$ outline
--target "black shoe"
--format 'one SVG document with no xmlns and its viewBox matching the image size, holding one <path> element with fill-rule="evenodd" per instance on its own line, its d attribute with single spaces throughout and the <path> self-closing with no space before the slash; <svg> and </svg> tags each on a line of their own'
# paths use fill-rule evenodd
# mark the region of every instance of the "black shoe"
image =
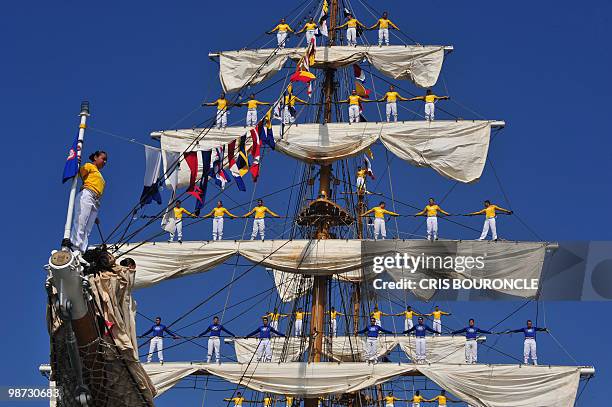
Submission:
<svg viewBox="0 0 612 407">
<path fill-rule="evenodd" d="M 178 243 L 182 244 L 182 240 L 180 239 L 179 238 Z"/>
</svg>

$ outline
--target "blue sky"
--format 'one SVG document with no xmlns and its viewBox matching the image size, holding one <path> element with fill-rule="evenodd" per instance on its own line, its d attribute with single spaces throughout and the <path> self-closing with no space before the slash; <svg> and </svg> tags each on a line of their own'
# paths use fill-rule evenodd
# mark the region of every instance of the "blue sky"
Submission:
<svg viewBox="0 0 612 407">
<path fill-rule="evenodd" d="M 5 311 L 0 385 L 45 385 L 36 368 L 49 357 L 44 317 L 43 263 L 61 240 L 68 189 L 59 182 L 66 151 L 76 131 L 79 102 L 86 98 L 92 103 L 91 127 L 153 145 L 149 131 L 175 127 L 189 127 L 206 119 L 212 111 L 197 108 L 202 100 L 212 100 L 220 92 L 216 65 L 207 58 L 208 51 L 242 48 L 300 3 L 294 1 L 265 3 L 237 0 L 231 4 L 189 1 L 172 3 L 158 1 L 91 4 L 73 2 L 15 2 L 4 5 L 0 35 L 4 58 L 0 66 L 1 111 L 6 157 L 0 164 L 7 177 L 6 191 L 18 191 L 6 199 L 7 225 L 3 307 Z M 609 240 L 612 221 L 608 211 L 612 193 L 610 178 L 611 146 L 608 127 L 611 60 L 609 50 L 611 3 L 602 0 L 583 3 L 559 1 L 502 4 L 480 1 L 452 4 L 442 1 L 411 3 L 379 0 L 375 8 L 389 10 L 391 18 L 405 33 L 425 44 L 453 44 L 456 50 L 447 59 L 436 92 L 452 95 L 444 108 L 464 118 L 476 118 L 465 106 L 487 118 L 506 120 L 507 128 L 494 138 L 489 155 L 503 188 L 503 193 L 489 165 L 479 183 L 454 187 L 442 206 L 453 213 L 475 210 L 486 197 L 514 210 L 529 227 L 546 240 Z M 604 385 L 612 380 L 612 374 L 605 368 L 612 360 L 608 347 L 611 328 L 604 322 L 612 310 L 609 302 L 573 302 L 530 305 L 504 323 L 504 327 L 520 326 L 524 320 L 546 311 L 546 322 L 565 349 L 580 362 L 597 365 L 598 372 L 577 405 L 596 405 L 608 400 Z M 109 152 L 109 164 L 104 171 L 108 186 L 100 214 L 106 234 L 138 199 L 142 186 L 143 148 L 91 129 L 86 136 L 86 153 L 102 147 Z M 229 280 L 233 268 L 223 267 L 208 274 L 170 282 L 136 293 L 140 313 L 152 317 L 158 314 L 171 321 Z M 443 197 L 455 184 L 426 169 L 417 169 L 395 159 L 390 167 L 396 200 L 422 207 L 429 196 Z M 292 184 L 297 165 L 286 157 L 272 153 L 266 155 L 255 195 L 261 196 Z M 441 304 L 455 313 L 449 325 L 459 328 L 468 317 L 476 316 L 484 327 L 492 325 L 514 310 L 516 302 L 484 307 L 482 303 Z M 239 316 L 228 326 L 237 333 L 249 332 L 272 299 L 266 297 L 259 303 L 228 311 L 225 318 Z M 255 270 L 232 288 L 230 304 L 271 286 L 263 270 Z M 202 391 L 177 389 L 159 399 L 159 406 L 202 404 Z M 541 360 L 556 364 L 573 362 L 551 337 L 540 336 Z M 515 218 L 504 218 L 499 227 L 502 237 L 520 240 L 534 239 L 534 235 Z M 203 349 L 188 343 L 167 351 L 167 360 L 201 360 Z M 390 195 L 383 148 L 375 147 L 374 170 L 379 174 L 377 191 Z M 478 232 L 443 222 L 441 236 L 451 238 L 474 238 Z M 246 194 L 229 189 L 225 198 L 228 208 L 250 201 L 253 185 L 249 181 Z M 502 338 L 495 346 L 510 354 L 521 355 L 520 337 Z M 186 239 L 208 239 L 211 223 L 203 222 L 185 231 Z M 190 316 L 193 321 L 223 309 L 224 295 Z M 272 209 L 287 214 L 287 197 L 275 195 L 266 200 Z M 245 225 L 241 220 L 227 226 L 227 236 L 240 236 Z M 415 219 L 401 219 L 400 230 L 411 233 L 420 225 Z M 372 18 L 358 1 L 352 3 L 359 18 L 371 24 Z M 222 391 L 208 391 L 206 401 L 213 401 L 228 394 Z M 395 82 L 409 93 L 421 93 L 412 84 Z M 478 230 L 482 224 L 479 218 L 462 222 Z M 481 360 L 502 361 L 498 355 L 483 353 Z M 204 322 L 185 330 L 185 335 L 198 333 Z M 271 223 L 273 234 L 282 232 L 283 222 Z M 378 117 L 373 106 L 365 112 L 372 121 Z M 150 323 L 139 316 L 139 330 L 145 330 Z M 242 120 L 243 111 L 232 113 L 230 121 Z M 232 389 L 232 385 L 216 383 L 216 389 Z M 272 90 L 261 94 L 262 99 L 273 97 Z M 410 214 L 412 210 L 398 204 L 397 209 Z M 142 239 L 160 230 L 154 227 Z M 412 117 L 402 108 L 399 115 Z M 408 105 L 419 112 L 421 105 Z M 426 310 L 433 304 L 418 304 Z M 378 91 L 385 85 L 376 81 Z M 375 33 L 366 34 L 373 42 Z"/>
</svg>

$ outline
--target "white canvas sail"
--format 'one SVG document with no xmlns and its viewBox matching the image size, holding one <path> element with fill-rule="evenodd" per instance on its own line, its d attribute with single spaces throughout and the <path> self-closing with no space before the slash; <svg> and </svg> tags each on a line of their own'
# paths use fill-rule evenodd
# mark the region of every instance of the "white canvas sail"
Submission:
<svg viewBox="0 0 612 407">
<path fill-rule="evenodd" d="M 295 361 L 299 359 L 305 346 L 302 342 L 302 338 L 294 337 L 287 339 L 280 337 L 274 337 L 271 339 L 272 359 L 272 363 Z M 257 350 L 260 340 L 257 338 L 239 338 L 233 339 L 236 356 L 238 363 L 258 363 Z"/>
<path fill-rule="evenodd" d="M 372 64 L 378 71 L 393 79 L 404 80 L 409 80 L 418 86 L 425 88 L 435 86 L 442 67 L 446 46 L 410 46 L 360 46 L 354 47 L 344 46 L 322 47 L 317 48 L 313 68 L 339 68 L 347 66 L 366 60 Z M 218 56 L 220 68 L 219 76 L 221 84 L 225 92 L 235 92 L 246 86 L 252 86 L 272 77 L 283 68 L 288 59 L 299 60 L 304 54 L 304 48 L 286 48 L 281 50 L 271 49 L 226 51 L 211 55 Z"/>
</svg>

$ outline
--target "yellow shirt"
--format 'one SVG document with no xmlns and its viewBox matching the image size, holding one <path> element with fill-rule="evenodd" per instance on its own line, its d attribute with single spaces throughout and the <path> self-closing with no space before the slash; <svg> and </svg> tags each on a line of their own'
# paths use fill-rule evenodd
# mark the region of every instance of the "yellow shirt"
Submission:
<svg viewBox="0 0 612 407">
<path fill-rule="evenodd" d="M 412 402 L 419 403 L 424 401 L 425 400 L 423 396 L 417 395 L 419 396 L 415 395 L 414 395 L 412 399 Z"/>
<path fill-rule="evenodd" d="M 360 178 L 365 178 L 367 173 L 367 170 L 366 169 L 362 169 L 362 170 L 357 171 L 357 177 Z"/>
<path fill-rule="evenodd" d="M 415 312 L 416 311 L 405 311 L 401 314 L 404 314 L 406 319 L 413 319 Z"/>
<path fill-rule="evenodd" d="M 266 406 L 271 406 L 272 404 L 272 398 L 269 397 L 265 397 L 263 401 L 263 405 Z"/>
<path fill-rule="evenodd" d="M 215 207 L 211 212 L 209 215 L 211 214 L 215 217 L 224 217 L 225 213 L 226 214 L 231 217 L 235 217 L 234 215 L 229 212 L 226 208 L 222 207 Z"/>
<path fill-rule="evenodd" d="M 431 216 L 437 216 L 437 212 L 442 209 L 436 204 L 434 205 L 428 205 L 425 207 L 425 211 L 426 211 L 428 217 Z"/>
<path fill-rule="evenodd" d="M 105 181 L 100 171 L 94 164 L 90 163 L 85 163 L 80 169 L 80 176 L 83 181 L 83 188 L 88 189 L 94 192 L 99 197 L 103 194 L 105 186 Z"/>
<path fill-rule="evenodd" d="M 330 318 L 332 319 L 336 319 L 338 315 L 343 315 L 337 311 L 330 311 Z"/>
<path fill-rule="evenodd" d="M 439 395 L 432 399 L 432 401 L 437 400 L 438 402 L 438 406 L 446 406 L 447 404 L 447 399 L 445 396 Z"/>
<path fill-rule="evenodd" d="M 296 320 L 302 320 L 304 316 L 307 313 L 303 312 L 297 312 L 295 313 L 296 317 Z"/>
<path fill-rule="evenodd" d="M 446 315 L 446 313 L 442 311 L 433 311 L 432 314 L 434 319 L 441 319 L 442 314 L 443 315 Z"/>
<path fill-rule="evenodd" d="M 431 103 L 435 102 L 436 98 L 438 98 L 438 96 L 432 94 L 430 95 L 425 95 L 424 99 L 426 103 Z"/>
<path fill-rule="evenodd" d="M 373 311 L 372 313 L 371 311 L 371 316 L 377 320 L 380 320 L 383 314 L 383 312 L 381 311 Z"/>
<path fill-rule="evenodd" d="M 306 23 L 304 27 L 305 30 L 315 30 L 317 26 L 316 23 L 312 22 L 314 23 Z"/>
<path fill-rule="evenodd" d="M 262 206 L 258 206 L 254 208 L 248 213 L 244 216 L 248 216 L 255 212 L 255 219 L 262 219 L 265 217 L 265 213 L 267 212 L 271 214 L 273 216 L 278 216 L 278 215 L 267 208 L 268 207 Z"/>
<path fill-rule="evenodd" d="M 220 110 L 225 110 L 227 106 L 227 100 L 225 99 L 218 99 L 218 100 L 214 102 L 217 106 L 217 109 Z"/>
<path fill-rule="evenodd" d="M 386 396 L 384 397 L 386 404 L 390 404 L 393 405 L 394 401 L 400 400 L 399 399 L 393 396 Z"/>
<path fill-rule="evenodd" d="M 398 214 L 394 212 L 390 211 L 387 210 L 377 206 L 378 207 L 375 207 L 366 213 L 374 212 L 375 216 L 375 218 L 384 218 L 384 215 L 387 214 L 395 216 L 399 215 Z"/>
<path fill-rule="evenodd" d="M 484 209 L 486 216 L 486 218 L 493 218 L 497 215 L 496 214 L 495 210 L 500 208 L 495 205 L 489 205 L 488 207 Z"/>
<path fill-rule="evenodd" d="M 262 102 L 252 99 L 248 101 L 247 104 L 248 109 L 256 109 L 258 105 L 264 104 Z"/>
<path fill-rule="evenodd" d="M 278 24 L 273 31 L 276 30 L 277 30 L 280 32 L 285 32 L 290 31 L 290 27 L 288 24 L 284 24 L 280 23 L 282 24 Z"/>
<path fill-rule="evenodd" d="M 398 97 L 399 97 L 399 93 L 395 91 L 390 91 L 385 94 L 385 95 L 387 102 L 394 103 L 392 102 L 396 102 Z"/>
<path fill-rule="evenodd" d="M 347 26 L 347 27 L 352 28 L 356 28 L 358 23 L 358 20 L 354 18 L 351 19 L 346 22 Z"/>
<path fill-rule="evenodd" d="M 279 313 L 269 313 L 265 315 L 270 318 L 271 321 L 279 321 L 279 320 L 283 315 Z"/>
<path fill-rule="evenodd" d="M 381 29 L 388 29 L 389 25 L 392 24 L 390 20 L 388 19 L 380 18 L 378 21 L 380 30 Z"/>
<path fill-rule="evenodd" d="M 352 105 L 359 105 L 360 100 L 362 100 L 361 96 L 357 95 L 350 95 L 348 98 L 349 104 Z"/>
<path fill-rule="evenodd" d="M 291 397 L 287 396 L 286 399 L 286 406 L 289 407 L 292 405 L 293 401 L 293 397 Z"/>
<path fill-rule="evenodd" d="M 193 216 L 191 213 L 184 208 L 180 207 L 178 208 L 174 207 L 176 208 L 173 208 L 174 214 L 174 218 L 177 220 L 181 220 L 184 213 L 188 215 Z"/>
<path fill-rule="evenodd" d="M 235 406 L 242 406 L 243 401 L 245 400 L 244 397 L 233 397 L 235 398 L 231 398 L 230 401 L 233 401 Z"/>
<path fill-rule="evenodd" d="M 295 105 L 297 101 L 304 102 L 298 99 L 297 96 L 293 95 L 289 96 L 290 95 L 285 95 L 284 100 L 285 105 L 294 106 L 296 106 Z"/>
</svg>

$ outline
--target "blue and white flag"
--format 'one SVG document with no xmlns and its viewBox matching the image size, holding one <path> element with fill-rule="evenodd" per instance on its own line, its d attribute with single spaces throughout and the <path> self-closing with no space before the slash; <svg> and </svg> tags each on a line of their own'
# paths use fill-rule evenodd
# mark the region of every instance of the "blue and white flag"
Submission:
<svg viewBox="0 0 612 407">
<path fill-rule="evenodd" d="M 77 175 L 79 169 L 78 154 L 78 133 L 68 153 L 63 173 L 62 182 L 63 183 Z"/>
<path fill-rule="evenodd" d="M 145 146 L 145 166 L 144 185 L 142 193 L 141 192 L 140 203 L 141 207 L 154 201 L 161 205 L 162 200 L 161 195 L 159 190 L 161 182 L 160 171 L 162 159 L 161 150 L 157 148 L 149 146 Z"/>
</svg>

